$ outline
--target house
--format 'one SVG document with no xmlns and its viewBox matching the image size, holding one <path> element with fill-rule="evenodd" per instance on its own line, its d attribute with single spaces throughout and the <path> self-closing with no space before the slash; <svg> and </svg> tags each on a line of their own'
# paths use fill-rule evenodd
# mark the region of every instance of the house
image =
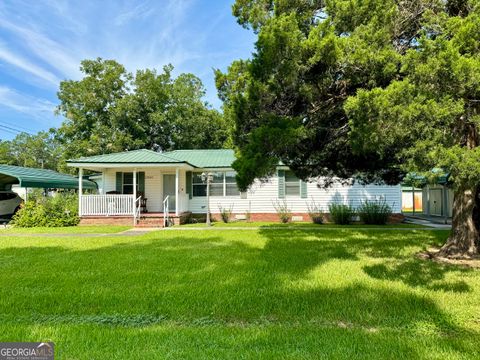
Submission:
<svg viewBox="0 0 480 360">
<path fill-rule="evenodd" d="M 319 188 L 316 182 L 305 182 L 300 180 L 285 166 L 278 166 L 276 174 L 265 180 L 257 180 L 244 194 L 238 190 L 232 165 L 235 158 L 234 151 L 226 149 L 216 150 L 179 150 L 161 153 L 148 150 L 140 150 L 81 158 L 68 161 L 68 165 L 79 169 L 79 179 L 83 178 L 84 169 L 99 173 L 100 193 L 84 193 L 81 186 L 79 187 L 81 224 L 130 224 L 141 219 L 144 225 L 162 225 L 167 218 L 176 223 L 182 222 L 192 214 L 205 214 L 207 208 L 206 185 L 202 180 L 202 172 L 213 172 L 213 179 L 210 186 L 210 210 L 213 216 L 218 217 L 220 207 L 232 208 L 234 216 L 240 219 L 249 211 L 252 221 L 264 221 L 277 220 L 274 203 L 286 201 L 297 221 L 308 220 L 308 204 L 313 200 L 326 211 L 330 202 L 342 202 L 356 206 L 366 199 L 384 199 L 392 208 L 394 213 L 401 213 L 401 186 L 359 185 L 344 186 L 338 183 L 327 189 Z"/>
</svg>

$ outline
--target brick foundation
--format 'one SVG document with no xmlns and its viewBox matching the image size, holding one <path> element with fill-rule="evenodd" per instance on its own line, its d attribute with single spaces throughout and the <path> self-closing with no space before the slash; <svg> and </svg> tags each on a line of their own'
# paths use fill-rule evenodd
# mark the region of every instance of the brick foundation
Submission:
<svg viewBox="0 0 480 360">
<path fill-rule="evenodd" d="M 250 221 L 255 222 L 280 222 L 278 215 L 275 213 L 252 213 L 251 216 Z M 308 213 L 292 213 L 292 217 L 294 222 L 309 222 L 311 221 Z M 388 223 L 391 224 L 401 223 L 404 219 L 404 214 L 392 214 L 389 219 Z M 210 214 L 215 221 L 221 221 L 221 217 L 219 213 Z M 331 221 L 328 213 L 324 214 L 325 222 L 329 223 Z M 191 214 L 196 218 L 204 218 L 206 214 Z M 235 221 L 235 215 L 246 215 L 243 213 L 239 213 L 237 214 L 232 214 L 232 220 Z M 244 221 L 243 219 L 238 221 Z"/>
<path fill-rule="evenodd" d="M 80 226 L 85 225 L 85 226 L 90 225 L 106 225 L 129 226 L 133 226 L 133 217 L 125 217 L 112 216 L 108 217 L 82 217 L 80 221 Z"/>
</svg>

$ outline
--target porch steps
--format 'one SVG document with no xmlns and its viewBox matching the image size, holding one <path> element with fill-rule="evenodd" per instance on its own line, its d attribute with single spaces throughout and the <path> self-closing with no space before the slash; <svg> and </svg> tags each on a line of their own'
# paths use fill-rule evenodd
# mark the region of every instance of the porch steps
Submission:
<svg viewBox="0 0 480 360">
<path fill-rule="evenodd" d="M 159 216 L 147 216 L 149 217 L 141 216 L 139 219 L 136 225 L 136 227 L 143 228 L 153 228 L 151 227 L 163 228 L 164 226 L 164 220 L 163 215 Z"/>
</svg>

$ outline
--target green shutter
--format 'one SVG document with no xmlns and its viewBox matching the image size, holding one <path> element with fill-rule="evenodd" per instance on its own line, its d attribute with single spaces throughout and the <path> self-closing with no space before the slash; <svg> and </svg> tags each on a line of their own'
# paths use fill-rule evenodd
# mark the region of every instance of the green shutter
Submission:
<svg viewBox="0 0 480 360">
<path fill-rule="evenodd" d="M 192 199 L 192 173 L 191 171 L 187 171 L 186 174 L 186 192 L 189 196 L 189 199 Z"/>
<path fill-rule="evenodd" d="M 278 198 L 281 199 L 285 198 L 285 171 L 283 170 L 278 170 Z"/>
<path fill-rule="evenodd" d="M 123 193 L 123 173 L 121 172 L 116 172 L 116 191 L 121 194 Z"/>
<path fill-rule="evenodd" d="M 307 183 L 303 181 L 300 181 L 300 192 L 301 198 L 306 198 L 308 197 L 307 190 Z"/>
<path fill-rule="evenodd" d="M 139 172 L 138 175 L 138 191 L 144 194 L 145 194 L 145 172 Z"/>
</svg>

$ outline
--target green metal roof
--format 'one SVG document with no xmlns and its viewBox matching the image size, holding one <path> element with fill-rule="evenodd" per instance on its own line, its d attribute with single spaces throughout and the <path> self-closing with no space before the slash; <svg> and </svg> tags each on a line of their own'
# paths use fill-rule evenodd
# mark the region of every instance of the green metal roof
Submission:
<svg viewBox="0 0 480 360">
<path fill-rule="evenodd" d="M 74 189 L 78 189 L 78 178 L 73 176 L 56 172 L 51 170 L 32 168 L 21 167 L 8 165 L 0 165 L 0 186 L 6 187 L 4 185 L 18 184 L 22 187 L 35 188 L 51 188 Z M 83 180 L 83 189 L 96 189 L 97 187 L 95 183 L 88 180 Z"/>
<path fill-rule="evenodd" d="M 236 158 L 233 149 L 206 149 L 204 150 L 177 150 L 169 152 L 163 154 L 169 157 L 177 159 L 188 163 L 196 167 L 203 168 L 222 168 L 231 167 Z"/>
<path fill-rule="evenodd" d="M 444 185 L 448 183 L 450 175 L 450 173 L 446 172 L 442 169 L 438 168 L 434 168 L 429 172 L 424 174 L 420 174 L 413 172 L 407 174 L 403 180 L 402 185 L 411 186 L 412 184 L 416 186 L 422 186 L 428 183 L 432 183 L 437 184 Z"/>
<path fill-rule="evenodd" d="M 68 162 L 79 163 L 176 163 L 183 162 L 173 158 L 168 157 L 163 154 L 153 151 L 145 149 L 140 150 L 128 151 L 124 152 L 100 155 L 88 157 L 84 157 L 77 159 L 73 160 L 69 160 Z"/>
<path fill-rule="evenodd" d="M 68 163 L 120 163 L 125 164 L 130 163 L 135 164 L 139 163 L 160 164 L 165 164 L 186 163 L 199 168 L 215 168 L 230 167 L 235 159 L 234 151 L 230 149 L 187 150 L 178 150 L 161 153 L 149 150 L 143 149 L 141 150 L 129 151 L 118 153 L 100 155 L 89 157 L 84 157 L 74 160 L 69 160 Z"/>
</svg>

